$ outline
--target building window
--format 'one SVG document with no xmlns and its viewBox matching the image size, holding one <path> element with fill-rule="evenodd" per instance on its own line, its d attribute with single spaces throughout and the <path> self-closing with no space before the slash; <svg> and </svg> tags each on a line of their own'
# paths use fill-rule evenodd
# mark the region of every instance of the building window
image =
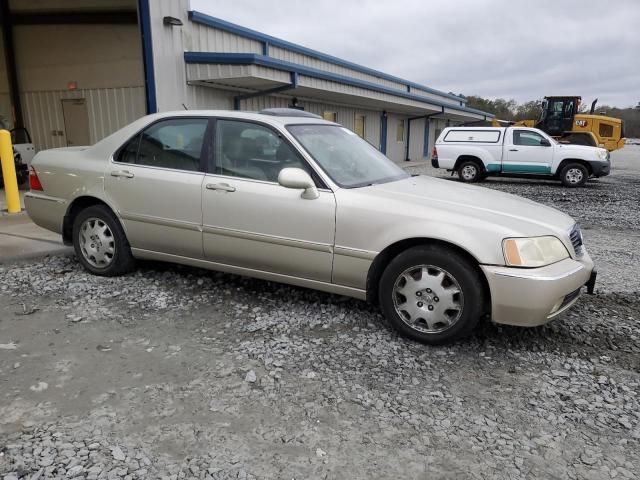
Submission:
<svg viewBox="0 0 640 480">
<path fill-rule="evenodd" d="M 613 137 L 613 126 L 608 124 L 601 123 L 599 127 L 599 136 L 602 137 Z"/>
<path fill-rule="evenodd" d="M 323 115 L 323 119 L 328 121 L 337 123 L 337 112 L 333 111 L 324 111 L 322 117 Z"/>
<path fill-rule="evenodd" d="M 404 134 L 405 124 L 404 120 L 399 120 L 397 126 L 396 137 L 396 141 L 400 143 L 404 142 Z"/>
<path fill-rule="evenodd" d="M 355 117 L 355 126 L 354 130 L 356 134 L 362 138 L 365 138 L 365 115 L 361 114 L 356 114 Z"/>
</svg>

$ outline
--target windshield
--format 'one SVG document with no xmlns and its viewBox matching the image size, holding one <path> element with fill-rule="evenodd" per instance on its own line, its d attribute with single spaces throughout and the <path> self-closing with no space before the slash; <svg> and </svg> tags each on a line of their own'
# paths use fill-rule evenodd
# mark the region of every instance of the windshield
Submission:
<svg viewBox="0 0 640 480">
<path fill-rule="evenodd" d="M 337 125 L 309 124 L 305 125 L 292 125 L 287 127 L 292 134 L 336 184 L 344 188 L 353 188 L 393 181 L 409 177 L 409 175 L 380 152 L 356 134 L 345 128 Z"/>
</svg>

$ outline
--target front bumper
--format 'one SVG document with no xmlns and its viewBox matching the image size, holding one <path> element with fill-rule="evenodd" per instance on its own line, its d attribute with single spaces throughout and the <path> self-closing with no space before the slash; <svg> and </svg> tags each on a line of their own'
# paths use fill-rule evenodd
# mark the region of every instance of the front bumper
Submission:
<svg viewBox="0 0 640 480">
<path fill-rule="evenodd" d="M 593 262 L 585 250 L 580 259 L 567 259 L 545 267 L 527 269 L 498 266 L 481 265 L 488 282 L 491 294 L 492 320 L 498 323 L 520 326 L 538 326 L 548 322 L 571 307 L 580 296 L 581 288 L 593 278 L 593 283 L 595 279 Z"/>
<path fill-rule="evenodd" d="M 593 176 L 600 177 L 609 175 L 611 170 L 611 166 L 610 162 L 606 161 L 593 161 L 589 162 L 591 167 Z"/>
</svg>

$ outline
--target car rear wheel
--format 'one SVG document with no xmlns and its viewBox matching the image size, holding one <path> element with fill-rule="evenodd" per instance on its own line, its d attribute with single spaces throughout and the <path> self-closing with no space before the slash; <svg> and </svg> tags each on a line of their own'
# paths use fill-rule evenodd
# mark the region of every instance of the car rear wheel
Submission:
<svg viewBox="0 0 640 480">
<path fill-rule="evenodd" d="M 458 170 L 459 179 L 464 182 L 469 183 L 474 183 L 480 181 L 484 179 L 484 171 L 477 162 L 473 161 L 464 161 L 459 165 Z"/>
<path fill-rule="evenodd" d="M 131 271 L 135 265 L 135 261 L 131 253 L 130 247 L 119 221 L 108 207 L 101 205 L 94 205 L 83 210 L 74 218 L 73 229 L 73 244 L 76 255 L 85 269 L 94 274 L 104 276 L 117 276 Z"/>
<path fill-rule="evenodd" d="M 430 245 L 425 245 L 412 248 L 400 254 L 391 261 L 381 277 L 379 289 L 379 300 L 383 312 L 394 328 L 407 337 L 425 343 L 435 345 L 449 342 L 470 334 L 483 314 L 484 290 L 479 274 L 466 258 L 449 248 Z"/>
<path fill-rule="evenodd" d="M 563 184 L 567 187 L 573 188 L 583 186 L 587 182 L 589 175 L 588 169 L 583 165 L 579 163 L 571 163 L 562 168 L 560 175 L 560 178 Z"/>
</svg>

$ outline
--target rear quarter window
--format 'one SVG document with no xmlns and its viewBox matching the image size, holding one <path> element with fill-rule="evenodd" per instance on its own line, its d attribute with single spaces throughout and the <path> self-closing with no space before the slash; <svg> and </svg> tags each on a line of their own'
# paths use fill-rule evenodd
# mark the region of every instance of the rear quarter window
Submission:
<svg viewBox="0 0 640 480">
<path fill-rule="evenodd" d="M 499 130 L 482 131 L 476 130 L 450 130 L 445 136 L 443 140 L 445 142 L 461 142 L 484 143 L 495 143 L 499 142 L 501 133 Z"/>
</svg>

